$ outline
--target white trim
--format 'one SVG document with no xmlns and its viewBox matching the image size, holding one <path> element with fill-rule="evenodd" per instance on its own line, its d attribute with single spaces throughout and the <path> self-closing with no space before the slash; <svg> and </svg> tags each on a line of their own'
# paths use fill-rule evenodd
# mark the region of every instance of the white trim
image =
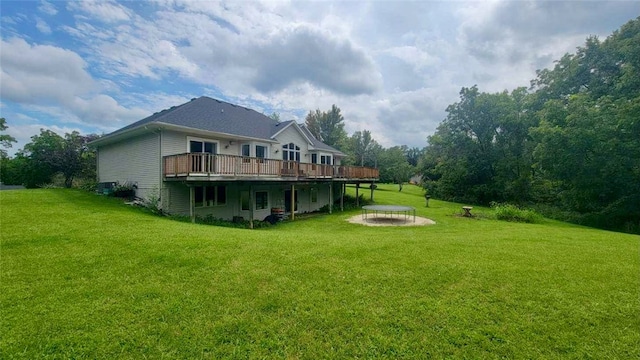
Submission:
<svg viewBox="0 0 640 360">
<path fill-rule="evenodd" d="M 313 143 L 309 138 L 299 126 L 296 121 L 291 121 L 290 123 L 285 126 L 273 135 L 272 134 L 271 139 L 274 139 L 279 135 L 285 130 L 291 126 L 294 126 L 298 132 L 302 135 L 309 145 L 313 146 Z"/>
</svg>

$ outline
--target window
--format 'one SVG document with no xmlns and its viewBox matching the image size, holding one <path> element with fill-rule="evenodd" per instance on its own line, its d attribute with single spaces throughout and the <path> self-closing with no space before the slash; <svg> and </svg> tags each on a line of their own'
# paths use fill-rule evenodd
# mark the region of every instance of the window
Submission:
<svg viewBox="0 0 640 360">
<path fill-rule="evenodd" d="M 265 157 L 266 159 L 266 146 L 256 145 L 255 150 L 255 157 L 264 159 Z"/>
<path fill-rule="evenodd" d="M 267 149 L 266 146 L 256 145 L 255 148 L 255 157 L 258 158 L 257 162 L 263 163 L 266 156 L 267 151 L 265 150 Z"/>
<path fill-rule="evenodd" d="M 255 193 L 256 201 L 256 210 L 265 209 L 268 207 L 268 192 L 264 191 L 259 191 Z"/>
<path fill-rule="evenodd" d="M 204 172 L 206 173 L 215 171 L 215 157 L 207 155 L 210 154 L 217 154 L 217 143 L 209 141 L 199 140 L 189 140 L 189 152 L 194 155 L 190 155 L 190 166 L 192 172 Z"/>
<path fill-rule="evenodd" d="M 217 144 L 213 142 L 204 141 L 196 140 L 190 140 L 189 144 L 189 148 L 191 153 L 205 153 L 216 154 L 217 152 Z"/>
<path fill-rule="evenodd" d="M 243 158 L 242 161 L 244 163 L 248 163 L 252 160 L 249 159 L 250 155 L 250 145 L 248 144 L 242 144 L 241 148 L 242 154 L 241 154 Z"/>
<path fill-rule="evenodd" d="M 247 191 L 242 191 L 240 195 L 241 201 L 241 210 L 245 211 L 249 211 L 250 209 L 250 201 L 249 192 Z"/>
<path fill-rule="evenodd" d="M 226 204 L 226 186 L 199 186 L 194 188 L 194 204 L 196 207 L 200 207 L 221 206 Z"/>
<path fill-rule="evenodd" d="M 318 200 L 318 190 L 315 188 L 311 188 L 310 191 L 311 202 L 314 203 L 316 203 Z"/>
<path fill-rule="evenodd" d="M 292 143 L 287 144 L 283 145 L 283 160 L 288 161 L 295 161 L 300 162 L 300 147 Z"/>
<path fill-rule="evenodd" d="M 321 164 L 325 164 L 330 165 L 331 163 L 331 156 L 327 156 L 323 155 L 321 157 Z"/>
<path fill-rule="evenodd" d="M 315 154 L 311 154 L 311 160 L 312 164 L 316 164 L 318 163 L 317 158 L 317 154 L 313 153 Z"/>
</svg>

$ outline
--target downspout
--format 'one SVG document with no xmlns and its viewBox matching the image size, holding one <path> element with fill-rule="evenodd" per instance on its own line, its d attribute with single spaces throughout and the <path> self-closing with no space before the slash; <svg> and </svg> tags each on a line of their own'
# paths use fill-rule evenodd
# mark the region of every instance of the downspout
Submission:
<svg viewBox="0 0 640 360">
<path fill-rule="evenodd" d="M 162 147 L 162 129 L 159 129 L 159 191 L 158 195 L 159 199 L 159 204 L 158 204 L 161 210 L 165 209 L 164 208 L 163 204 L 164 192 L 163 171 L 164 171 L 163 167 L 164 165 Z"/>
<path fill-rule="evenodd" d="M 99 149 L 100 148 L 96 147 L 96 183 L 100 183 L 100 171 L 99 162 L 100 164 L 99 157 L 99 153 L 100 155 Z"/>
</svg>

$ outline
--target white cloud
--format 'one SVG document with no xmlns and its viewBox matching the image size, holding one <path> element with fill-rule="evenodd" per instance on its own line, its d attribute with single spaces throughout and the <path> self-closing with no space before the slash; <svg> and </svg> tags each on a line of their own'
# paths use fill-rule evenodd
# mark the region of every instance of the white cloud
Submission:
<svg viewBox="0 0 640 360">
<path fill-rule="evenodd" d="M 130 20 L 132 14 L 131 10 L 113 1 L 107 0 L 85 0 L 83 1 L 72 1 L 68 3 L 69 10 L 76 10 L 103 22 L 110 23 L 120 22 Z"/>
<path fill-rule="evenodd" d="M 24 39 L 14 38 L 7 41 L 2 40 L 1 45 L 3 50 L 0 54 L 2 66 L 2 79 L 1 88 L 3 97 L 16 102 L 35 103 L 43 101 L 56 101 L 63 102 L 73 96 L 86 93 L 95 88 L 95 82 L 85 69 L 87 64 L 79 55 L 71 51 L 48 45 L 30 45 Z"/>
<path fill-rule="evenodd" d="M 95 93 L 99 90 L 99 85 L 85 69 L 88 65 L 79 55 L 71 51 L 48 45 L 31 45 L 22 39 L 15 38 L 1 43 L 3 51 L 0 55 L 2 65 L 0 89 L 3 98 L 60 118 L 67 122 L 82 122 L 98 124 L 118 124 L 138 118 L 146 113 L 140 109 L 128 109 L 121 106 L 111 96 Z"/>
<path fill-rule="evenodd" d="M 42 19 L 40 17 L 36 17 L 36 28 L 42 33 L 48 35 L 52 33 L 51 29 L 47 23 Z"/>
<path fill-rule="evenodd" d="M 59 12 L 58 11 L 53 4 L 44 0 L 42 0 L 40 6 L 38 6 L 38 10 L 46 14 L 51 16 L 55 15 Z"/>
</svg>

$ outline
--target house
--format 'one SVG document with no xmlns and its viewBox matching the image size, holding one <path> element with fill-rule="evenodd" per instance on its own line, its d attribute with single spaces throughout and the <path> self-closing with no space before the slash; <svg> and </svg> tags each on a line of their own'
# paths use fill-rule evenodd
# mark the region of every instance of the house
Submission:
<svg viewBox="0 0 640 360">
<path fill-rule="evenodd" d="M 126 183 L 134 185 L 136 196 L 146 199 L 159 198 L 159 206 L 167 213 L 195 216 L 212 216 L 225 219 L 243 218 L 249 220 L 261 220 L 273 213 L 285 213 L 294 218 L 295 214 L 315 211 L 342 198 L 346 184 L 372 183 L 378 179 L 378 169 L 340 165 L 346 155 L 315 138 L 306 126 L 292 121 L 279 122 L 253 110 L 208 97 L 200 97 L 178 106 L 171 107 L 102 137 L 92 143 L 97 149 L 97 171 L 99 183 Z"/>
</svg>

